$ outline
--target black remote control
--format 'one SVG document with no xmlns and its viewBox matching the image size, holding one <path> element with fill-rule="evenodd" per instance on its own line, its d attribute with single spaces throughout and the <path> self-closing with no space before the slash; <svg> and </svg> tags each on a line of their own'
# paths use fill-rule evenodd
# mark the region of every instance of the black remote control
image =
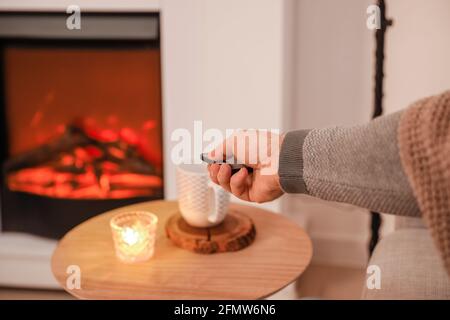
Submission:
<svg viewBox="0 0 450 320">
<path fill-rule="evenodd" d="M 248 172 L 248 173 L 252 173 L 254 169 L 243 164 L 227 163 L 226 160 L 221 160 L 223 161 L 218 160 L 214 160 L 210 158 L 209 158 L 207 153 L 202 153 L 200 157 L 203 162 L 210 164 L 227 164 L 231 166 L 232 171 L 232 175 L 238 172 L 241 168 L 246 167 Z"/>
</svg>

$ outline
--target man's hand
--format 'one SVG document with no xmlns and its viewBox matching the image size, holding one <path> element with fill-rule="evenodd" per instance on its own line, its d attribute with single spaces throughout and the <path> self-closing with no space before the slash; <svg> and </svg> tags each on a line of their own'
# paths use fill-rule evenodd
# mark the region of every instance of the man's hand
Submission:
<svg viewBox="0 0 450 320">
<path fill-rule="evenodd" d="M 280 197 L 283 193 L 279 181 L 278 170 L 279 152 L 283 138 L 284 137 L 268 131 L 241 131 L 232 135 L 227 139 L 208 155 L 211 159 L 220 160 L 227 159 L 233 156 L 236 163 L 243 164 L 254 169 L 250 175 L 247 169 L 243 168 L 233 175 L 231 175 L 231 169 L 230 165 L 224 164 L 216 164 L 208 165 L 209 174 L 212 181 L 242 200 L 260 203 L 270 201 Z"/>
</svg>

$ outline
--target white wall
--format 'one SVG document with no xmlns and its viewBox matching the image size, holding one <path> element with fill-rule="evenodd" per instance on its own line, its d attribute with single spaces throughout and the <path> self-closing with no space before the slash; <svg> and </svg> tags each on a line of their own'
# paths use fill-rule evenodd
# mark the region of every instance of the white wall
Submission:
<svg viewBox="0 0 450 320">
<path fill-rule="evenodd" d="M 176 197 L 175 174 L 175 166 L 170 160 L 170 151 L 175 144 L 170 139 L 171 132 L 178 128 L 186 128 L 192 131 L 194 120 L 202 120 L 204 129 L 217 128 L 224 131 L 228 128 L 278 128 L 282 126 L 283 101 L 284 93 L 282 84 L 283 78 L 283 25 L 284 2 L 269 0 L 162 0 L 162 24 L 164 91 L 163 99 L 164 109 L 165 160 L 166 195 L 168 199 Z M 279 203 L 271 203 L 266 207 L 277 208 Z"/>
<path fill-rule="evenodd" d="M 296 4 L 296 61 L 295 65 L 296 75 L 296 108 L 291 127 L 296 128 L 324 127 L 334 125 L 348 125 L 369 120 L 372 103 L 371 98 L 372 79 L 373 33 L 366 28 L 366 8 L 371 1 L 365 0 L 346 0 L 342 1 L 322 0 L 298 0 Z"/>
<path fill-rule="evenodd" d="M 429 1 L 415 0 L 390 0 L 389 5 L 389 14 L 394 17 L 394 25 L 389 31 L 387 39 L 386 78 L 386 93 L 385 102 L 387 111 L 392 112 L 404 108 L 414 100 L 450 89 L 450 0 L 433 0 Z"/>
</svg>

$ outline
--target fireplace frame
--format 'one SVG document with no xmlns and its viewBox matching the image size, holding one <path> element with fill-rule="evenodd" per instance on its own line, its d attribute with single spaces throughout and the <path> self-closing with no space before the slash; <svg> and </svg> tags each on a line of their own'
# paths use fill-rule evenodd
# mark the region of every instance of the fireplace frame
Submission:
<svg viewBox="0 0 450 320">
<path fill-rule="evenodd" d="M 0 163 L 1 167 L 0 174 L 0 197 L 1 231 L 12 231 L 23 232 L 51 238 L 59 238 L 71 228 L 80 222 L 107 210 L 133 203 L 164 198 L 164 185 L 161 189 L 161 193 L 148 197 L 139 197 L 124 199 L 61 199 L 10 191 L 6 185 L 6 173 L 4 169 L 4 164 L 9 157 L 7 112 L 6 112 L 4 50 L 8 45 L 29 47 L 99 48 L 111 48 L 119 50 L 125 50 L 131 48 L 158 48 L 161 52 L 160 33 L 160 17 L 159 12 L 85 12 L 82 17 L 136 17 L 157 19 L 158 23 L 157 36 L 149 39 L 129 38 L 124 37 L 110 38 L 101 37 L 95 38 L 78 37 L 72 38 L 58 36 L 50 38 L 42 37 L 8 37 L 0 36 Z M 33 17 L 45 15 L 53 17 L 57 16 L 64 19 L 68 16 L 59 12 L 50 12 L 35 11 L 31 12 L 1 12 L 0 15 L 19 15 Z M 63 208 L 67 217 L 63 223 L 47 225 L 32 216 L 37 207 L 42 214 L 45 210 L 45 221 L 54 221 Z M 161 147 L 161 154 L 164 155 L 164 115 L 161 111 L 160 127 Z M 83 213 L 82 221 L 79 216 L 84 208 L 89 208 L 89 213 Z M 164 164 L 160 175 L 164 182 Z M 163 95 L 161 91 L 161 108 L 163 107 Z M 162 73 L 161 75 L 161 90 L 162 92 Z M 18 207 L 18 203 L 24 203 Z"/>
</svg>

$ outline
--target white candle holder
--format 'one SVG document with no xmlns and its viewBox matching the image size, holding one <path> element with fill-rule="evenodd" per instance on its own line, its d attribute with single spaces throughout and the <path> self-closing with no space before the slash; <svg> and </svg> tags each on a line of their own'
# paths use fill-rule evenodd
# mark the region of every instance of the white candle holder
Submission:
<svg viewBox="0 0 450 320">
<path fill-rule="evenodd" d="M 112 218 L 110 222 L 114 243 L 116 256 L 122 261 L 128 263 L 140 262 L 148 260 L 153 256 L 156 237 L 156 232 L 158 220 L 157 216 L 152 213 L 144 211 L 133 211 L 118 214 Z"/>
</svg>

